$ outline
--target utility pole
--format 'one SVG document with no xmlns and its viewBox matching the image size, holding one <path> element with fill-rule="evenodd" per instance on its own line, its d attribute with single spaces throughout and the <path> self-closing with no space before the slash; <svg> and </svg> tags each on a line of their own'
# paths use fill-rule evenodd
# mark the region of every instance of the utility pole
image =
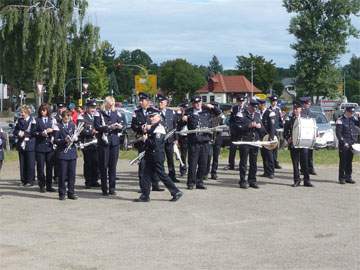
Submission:
<svg viewBox="0 0 360 270">
<path fill-rule="evenodd" d="M 253 97 L 253 90 L 254 76 L 254 66 L 252 61 L 251 64 L 251 100 Z"/>
</svg>

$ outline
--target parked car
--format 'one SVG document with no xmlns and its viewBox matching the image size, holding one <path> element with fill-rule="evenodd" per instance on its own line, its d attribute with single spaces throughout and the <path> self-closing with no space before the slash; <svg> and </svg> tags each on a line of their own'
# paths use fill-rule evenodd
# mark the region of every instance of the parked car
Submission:
<svg viewBox="0 0 360 270">
<path fill-rule="evenodd" d="M 134 112 L 125 108 L 119 108 L 118 111 L 124 115 L 126 122 L 126 128 L 121 137 L 120 138 L 121 149 L 127 150 L 133 147 L 133 144 L 136 139 L 135 133 L 131 128 L 131 124 L 133 113 Z"/>
<path fill-rule="evenodd" d="M 317 137 L 315 145 L 315 148 L 336 147 L 335 133 L 333 128 L 331 124 L 327 119 L 323 113 L 312 111 L 312 116 L 315 120 L 317 125 L 318 130 L 317 131 Z"/>
</svg>

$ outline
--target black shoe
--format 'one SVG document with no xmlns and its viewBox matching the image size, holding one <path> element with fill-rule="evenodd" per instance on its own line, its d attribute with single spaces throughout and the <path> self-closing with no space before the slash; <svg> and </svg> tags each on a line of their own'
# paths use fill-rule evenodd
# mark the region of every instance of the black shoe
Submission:
<svg viewBox="0 0 360 270">
<path fill-rule="evenodd" d="M 159 187 L 152 187 L 152 191 L 155 191 L 160 192 L 164 191 L 164 189 Z"/>
<path fill-rule="evenodd" d="M 190 185 L 191 186 L 187 186 L 188 191 L 189 190 L 193 190 L 194 186 Z"/>
<path fill-rule="evenodd" d="M 206 186 L 202 185 L 198 185 L 197 184 L 196 189 L 200 189 L 205 190 L 207 189 Z"/>
<path fill-rule="evenodd" d="M 274 175 L 273 174 L 266 176 L 270 179 L 273 179 L 274 177 Z"/>
<path fill-rule="evenodd" d="M 343 179 L 339 179 L 339 183 L 341 184 L 345 184 L 347 182 Z"/>
<path fill-rule="evenodd" d="M 307 187 L 314 187 L 314 185 L 310 182 L 304 182 L 304 186 Z"/>
<path fill-rule="evenodd" d="M 278 164 L 277 164 L 273 167 L 276 169 L 282 169 L 282 167 Z"/>
<path fill-rule="evenodd" d="M 350 184 L 354 184 L 357 182 L 351 179 L 349 180 L 345 180 L 345 182 Z"/>
<path fill-rule="evenodd" d="M 60 195 L 59 198 L 59 200 L 64 201 L 62 200 L 66 200 L 65 196 L 64 195 Z"/>
<path fill-rule="evenodd" d="M 244 189 L 248 189 L 249 186 L 247 182 L 240 182 L 239 184 L 240 188 Z"/>
<path fill-rule="evenodd" d="M 109 193 L 105 191 L 103 191 L 102 194 L 104 196 L 109 196 Z"/>
<path fill-rule="evenodd" d="M 259 176 L 263 177 L 269 177 L 269 174 L 265 173 L 264 172 L 263 174 Z"/>
<path fill-rule="evenodd" d="M 293 185 L 292 186 L 292 187 L 296 187 L 300 186 L 301 180 L 295 180 Z"/>
<path fill-rule="evenodd" d="M 48 188 L 46 188 L 46 191 L 49 192 L 56 192 L 56 189 L 52 187 Z"/>
<path fill-rule="evenodd" d="M 109 195 L 116 195 L 117 194 L 115 190 L 111 190 L 110 192 L 109 190 Z"/>
<path fill-rule="evenodd" d="M 179 183 L 180 181 L 177 179 L 175 178 L 171 180 L 173 181 L 171 182 L 175 183 Z"/>
<path fill-rule="evenodd" d="M 314 170 L 310 170 L 309 173 L 311 175 L 317 175 L 317 174 Z"/>
<path fill-rule="evenodd" d="M 230 166 L 225 167 L 225 170 L 235 170 L 235 167 L 233 166 L 228 165 Z"/>
<path fill-rule="evenodd" d="M 254 183 L 250 183 L 249 186 L 255 189 L 258 189 L 259 188 L 256 182 L 252 182 Z"/>
<path fill-rule="evenodd" d="M 68 199 L 74 200 L 77 200 L 78 198 L 79 197 L 75 194 L 68 194 L 67 198 L 68 196 Z"/>
<path fill-rule="evenodd" d="M 27 183 L 23 186 L 26 187 L 31 187 L 35 185 L 32 183 Z"/>
<path fill-rule="evenodd" d="M 179 200 L 183 195 L 184 194 L 180 191 L 178 192 L 174 195 L 173 196 L 171 200 L 170 201 L 174 202 Z"/>
<path fill-rule="evenodd" d="M 149 202 L 150 200 L 150 198 L 148 197 L 144 197 L 146 196 L 141 195 L 139 198 L 134 200 L 136 202 Z"/>
<path fill-rule="evenodd" d="M 97 182 L 93 184 L 92 183 L 91 187 L 101 187 L 101 185 Z"/>
<path fill-rule="evenodd" d="M 45 193 L 46 192 L 45 187 L 40 187 L 40 193 Z"/>
<path fill-rule="evenodd" d="M 219 179 L 218 178 L 217 174 L 211 174 L 211 179 L 215 180 Z"/>
</svg>

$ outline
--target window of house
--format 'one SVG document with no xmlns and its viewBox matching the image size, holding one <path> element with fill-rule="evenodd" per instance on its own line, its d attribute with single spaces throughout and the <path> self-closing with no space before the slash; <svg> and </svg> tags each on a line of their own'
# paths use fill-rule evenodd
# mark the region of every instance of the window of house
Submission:
<svg viewBox="0 0 360 270">
<path fill-rule="evenodd" d="M 203 102 L 207 102 L 207 96 L 202 96 L 202 100 Z"/>
<path fill-rule="evenodd" d="M 215 96 L 210 96 L 210 102 L 214 102 L 215 100 Z"/>
</svg>

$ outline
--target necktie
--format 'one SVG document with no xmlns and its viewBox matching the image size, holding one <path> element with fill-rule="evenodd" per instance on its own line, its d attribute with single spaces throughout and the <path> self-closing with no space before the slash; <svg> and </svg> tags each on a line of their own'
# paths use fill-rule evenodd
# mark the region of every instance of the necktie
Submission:
<svg viewBox="0 0 360 270">
<path fill-rule="evenodd" d="M 48 123 L 47 122 L 47 118 L 44 118 L 44 124 Z"/>
</svg>

